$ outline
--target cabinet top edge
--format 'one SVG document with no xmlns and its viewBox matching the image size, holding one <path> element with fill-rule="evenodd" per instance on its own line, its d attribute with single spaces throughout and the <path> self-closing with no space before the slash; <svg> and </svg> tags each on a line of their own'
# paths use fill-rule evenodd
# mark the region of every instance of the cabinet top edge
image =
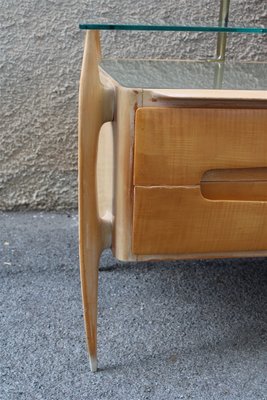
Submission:
<svg viewBox="0 0 267 400">
<path fill-rule="evenodd" d="M 213 99 L 224 100 L 262 100 L 267 102 L 267 91 L 251 90 L 233 90 L 211 89 L 148 89 L 144 89 L 143 92 L 145 99 L 151 98 L 151 101 L 164 98 L 167 100 L 175 99 L 179 99 L 183 100 L 188 99 L 192 100 L 194 99 L 209 100 Z"/>
</svg>

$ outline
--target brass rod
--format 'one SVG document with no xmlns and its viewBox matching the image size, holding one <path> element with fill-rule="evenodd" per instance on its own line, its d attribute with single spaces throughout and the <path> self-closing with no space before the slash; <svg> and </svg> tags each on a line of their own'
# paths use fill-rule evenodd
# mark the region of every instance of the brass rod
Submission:
<svg viewBox="0 0 267 400">
<path fill-rule="evenodd" d="M 219 61 L 224 61 L 225 57 L 226 48 L 227 34 L 226 32 L 220 32 L 218 33 L 217 42 L 216 59 Z M 217 24 L 222 27 L 226 27 L 228 26 L 229 12 L 230 0 L 221 0 L 220 5 L 219 23 Z"/>
<path fill-rule="evenodd" d="M 214 65 L 214 77 L 213 88 L 216 89 L 222 89 L 223 80 L 224 74 L 224 62 L 216 62 L 212 65 Z"/>
</svg>

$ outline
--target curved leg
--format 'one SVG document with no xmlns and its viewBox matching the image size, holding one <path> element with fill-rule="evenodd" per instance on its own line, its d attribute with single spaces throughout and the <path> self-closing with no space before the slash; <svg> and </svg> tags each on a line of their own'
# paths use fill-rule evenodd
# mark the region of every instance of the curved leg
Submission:
<svg viewBox="0 0 267 400">
<path fill-rule="evenodd" d="M 97 249 L 86 251 L 84 264 L 81 259 L 81 278 L 82 292 L 84 315 L 85 329 L 90 362 L 91 371 L 94 372 L 97 370 L 97 308 L 98 286 L 98 268 L 100 253 Z"/>
<path fill-rule="evenodd" d="M 99 78 L 98 65 L 100 57 L 100 52 L 99 33 L 96 31 L 87 31 L 86 38 L 80 84 L 79 101 L 79 244 L 81 281 L 85 326 L 90 362 L 92 371 L 96 371 L 97 367 L 97 305 L 98 283 L 98 264 L 101 253 L 104 248 L 110 247 L 111 243 L 111 226 L 112 222 L 111 218 L 105 220 L 99 217 L 97 198 L 96 165 L 99 131 L 104 122 L 111 121 L 113 117 L 113 88 L 104 87 L 101 83 Z"/>
</svg>

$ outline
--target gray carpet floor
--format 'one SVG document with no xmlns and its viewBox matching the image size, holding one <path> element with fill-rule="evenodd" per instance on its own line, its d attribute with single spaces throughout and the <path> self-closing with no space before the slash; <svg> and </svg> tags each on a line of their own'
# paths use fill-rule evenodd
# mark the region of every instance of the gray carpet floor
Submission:
<svg viewBox="0 0 267 400">
<path fill-rule="evenodd" d="M 93 375 L 90 371 L 85 343 L 78 262 L 77 213 L 0 213 L 0 399 L 50 400 L 119 399 L 125 400 L 158 399 L 194 399 L 198 400 L 221 399 L 263 400 L 267 398 L 267 259 L 250 259 L 137 263 L 122 263 L 113 258 L 109 250 L 104 253 L 101 260 L 99 279 L 99 341 L 98 345 L 99 371 Z"/>
</svg>

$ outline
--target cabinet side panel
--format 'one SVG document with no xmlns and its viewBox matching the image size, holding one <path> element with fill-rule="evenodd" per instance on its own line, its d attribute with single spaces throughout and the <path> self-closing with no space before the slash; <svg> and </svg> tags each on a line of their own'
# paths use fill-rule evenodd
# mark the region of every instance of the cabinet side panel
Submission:
<svg viewBox="0 0 267 400">
<path fill-rule="evenodd" d="M 134 143 L 135 115 L 136 111 L 142 104 L 142 91 L 135 90 L 124 88 L 117 86 L 117 98 L 115 114 L 114 129 L 115 132 L 114 137 L 115 174 L 114 179 L 114 213 L 113 248 L 113 253 L 119 260 L 131 260 L 132 228 L 133 202 L 133 155 Z"/>
</svg>

